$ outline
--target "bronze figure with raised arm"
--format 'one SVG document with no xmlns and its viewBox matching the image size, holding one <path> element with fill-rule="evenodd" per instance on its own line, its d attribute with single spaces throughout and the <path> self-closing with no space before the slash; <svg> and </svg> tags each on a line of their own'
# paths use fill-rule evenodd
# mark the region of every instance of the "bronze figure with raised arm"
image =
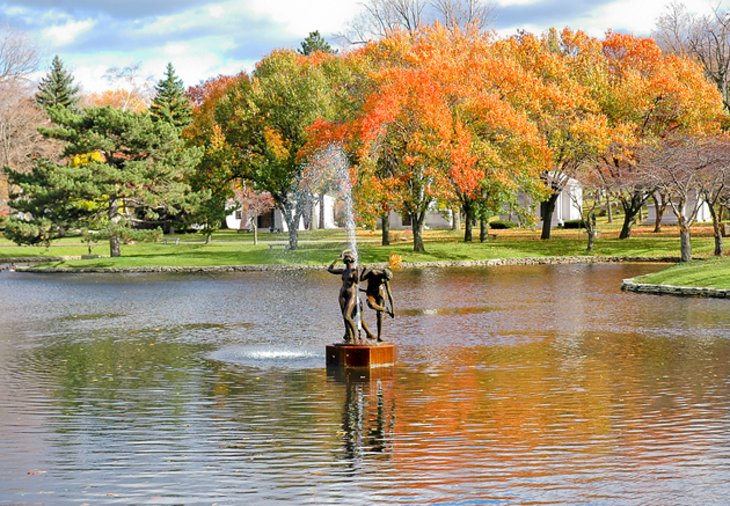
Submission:
<svg viewBox="0 0 730 506">
<path fill-rule="evenodd" d="M 392 271 L 386 267 L 383 269 L 367 268 L 362 269 L 360 276 L 360 281 L 366 281 L 367 285 L 364 291 L 366 295 L 368 307 L 376 311 L 377 325 L 377 341 L 382 343 L 382 313 L 385 312 L 392 318 L 394 317 L 394 309 L 392 293 L 390 287 L 389 282 L 392 278 Z"/>
<path fill-rule="evenodd" d="M 360 278 L 361 270 L 358 266 L 354 254 L 349 250 L 345 250 L 340 257 L 336 258 L 329 266 L 327 270 L 333 274 L 340 274 L 342 277 L 342 286 L 339 293 L 339 302 L 345 326 L 344 342 L 354 344 L 360 341 L 360 334 L 355 319 L 360 309 L 358 293 L 358 285 Z M 362 328 L 366 333 L 369 339 L 375 338 L 361 319 Z M 341 260 L 344 264 L 344 267 L 335 267 L 336 263 Z"/>
</svg>

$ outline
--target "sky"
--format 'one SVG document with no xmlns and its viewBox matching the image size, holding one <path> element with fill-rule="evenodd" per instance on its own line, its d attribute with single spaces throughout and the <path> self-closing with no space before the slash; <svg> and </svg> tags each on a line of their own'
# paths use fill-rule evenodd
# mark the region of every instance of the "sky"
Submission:
<svg viewBox="0 0 730 506">
<path fill-rule="evenodd" d="M 102 78 L 109 68 L 140 64 L 140 76 L 156 81 L 160 79 L 168 62 L 172 63 L 187 87 L 214 76 L 252 70 L 257 61 L 275 48 L 297 48 L 310 31 L 317 30 L 335 46 L 341 39 L 336 38 L 362 9 L 361 0 L 0 0 L 0 27 L 7 26 L 27 33 L 39 48 L 41 63 L 37 78 L 45 74 L 54 55 L 59 55 L 86 92 L 96 92 L 117 86 Z M 601 36 L 609 29 L 640 35 L 649 35 L 658 17 L 665 12 L 668 0 L 494 0 L 494 28 L 501 35 L 509 35 L 520 29 L 538 33 L 552 26 L 581 29 L 592 35 Z M 687 0 L 683 2 L 690 11 L 707 14 L 717 2 L 705 0 Z"/>
</svg>

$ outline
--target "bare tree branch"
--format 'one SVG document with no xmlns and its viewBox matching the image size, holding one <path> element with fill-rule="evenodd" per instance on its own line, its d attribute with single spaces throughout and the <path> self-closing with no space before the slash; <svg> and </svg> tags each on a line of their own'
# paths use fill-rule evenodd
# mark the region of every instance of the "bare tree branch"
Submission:
<svg viewBox="0 0 730 506">
<path fill-rule="evenodd" d="M 494 4 L 487 0 L 367 0 L 362 3 L 362 12 L 349 24 L 347 32 L 338 36 L 351 44 L 360 44 L 384 37 L 397 31 L 416 32 L 423 26 L 437 21 L 450 28 L 455 27 L 462 29 L 485 29 L 493 22 Z"/>
<path fill-rule="evenodd" d="M 36 48 L 28 37 L 24 34 L 7 26 L 0 26 L 0 82 L 6 82 L 11 80 L 24 79 L 38 68 L 38 54 Z"/>
<path fill-rule="evenodd" d="M 721 93 L 726 109 L 730 110 L 730 13 L 717 6 L 710 15 L 700 16 L 689 13 L 683 4 L 675 1 L 669 5 L 666 13 L 658 19 L 653 35 L 663 50 L 696 58 L 703 68 L 707 77 L 713 81 Z"/>
</svg>

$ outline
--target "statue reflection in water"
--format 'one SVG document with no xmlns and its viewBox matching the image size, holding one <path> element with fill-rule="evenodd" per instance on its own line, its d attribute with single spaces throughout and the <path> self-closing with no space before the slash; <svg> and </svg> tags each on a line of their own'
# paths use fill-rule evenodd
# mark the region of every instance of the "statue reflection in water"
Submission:
<svg viewBox="0 0 730 506">
<path fill-rule="evenodd" d="M 336 379 L 343 383 L 346 388 L 342 419 L 342 433 L 345 459 L 353 463 L 361 462 L 369 455 L 380 455 L 387 458 L 392 453 L 396 415 L 396 407 L 392 376 L 387 375 L 375 378 L 372 371 L 339 370 L 334 372 Z"/>
</svg>

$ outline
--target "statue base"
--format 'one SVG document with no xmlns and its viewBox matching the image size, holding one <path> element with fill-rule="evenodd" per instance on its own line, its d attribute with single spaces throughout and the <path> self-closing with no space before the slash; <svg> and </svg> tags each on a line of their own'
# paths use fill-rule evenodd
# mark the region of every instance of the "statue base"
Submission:
<svg viewBox="0 0 730 506">
<path fill-rule="evenodd" d="M 326 346 L 326 363 L 328 368 L 332 367 L 339 368 L 368 368 L 391 367 L 395 364 L 396 356 L 395 345 L 391 343 L 383 343 L 377 345 L 359 344 L 335 344 Z"/>
</svg>

